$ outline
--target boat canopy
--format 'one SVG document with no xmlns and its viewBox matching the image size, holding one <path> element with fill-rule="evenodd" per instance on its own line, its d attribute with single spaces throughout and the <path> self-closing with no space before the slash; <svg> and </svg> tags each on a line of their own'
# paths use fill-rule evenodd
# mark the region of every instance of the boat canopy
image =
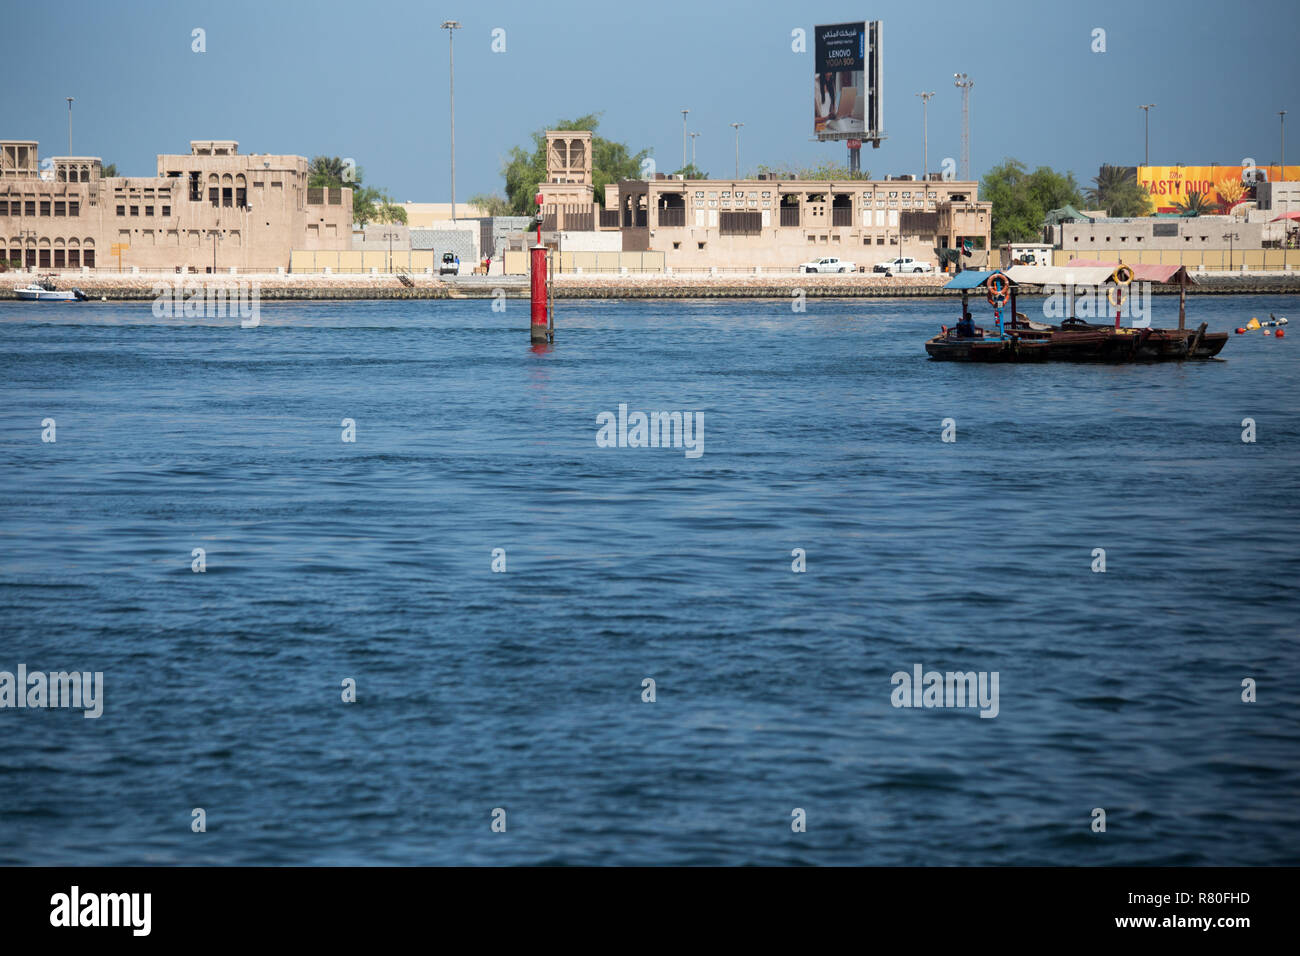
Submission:
<svg viewBox="0 0 1300 956">
<path fill-rule="evenodd" d="M 1161 284 L 1182 284 L 1195 285 L 1194 281 L 1187 272 L 1185 266 L 1177 265 L 1132 264 L 1128 266 L 1133 270 L 1135 281 L 1143 281 Z M 1110 263 L 1102 261 L 1079 259 L 1071 259 L 1067 268 L 1103 267 L 1113 271 L 1119 267 L 1120 263 Z"/>
<path fill-rule="evenodd" d="M 992 270 L 984 271 L 967 269 L 953 277 L 944 287 L 945 289 L 968 290 L 982 287 L 989 277 L 998 274 L 1000 270 Z"/>
<path fill-rule="evenodd" d="M 1003 271 L 1012 282 L 1019 285 L 1099 286 L 1111 281 L 1116 266 L 1107 267 L 1097 266 L 1090 267 L 1073 265 L 1067 266 L 1035 266 L 1023 265 L 1013 266 Z"/>
</svg>

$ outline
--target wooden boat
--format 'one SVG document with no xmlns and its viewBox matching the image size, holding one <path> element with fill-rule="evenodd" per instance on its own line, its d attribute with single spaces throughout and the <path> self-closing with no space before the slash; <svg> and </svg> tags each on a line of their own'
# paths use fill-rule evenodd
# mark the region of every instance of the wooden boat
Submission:
<svg viewBox="0 0 1300 956">
<path fill-rule="evenodd" d="M 999 309 L 995 332 L 970 326 L 945 327 L 925 345 L 931 359 L 950 361 L 1020 362 L 1032 361 L 1122 362 L 1206 359 L 1217 355 L 1227 342 L 1228 333 L 1207 333 L 1205 322 L 1194 331 L 1185 328 L 1186 285 L 1192 282 L 1182 267 L 1138 267 L 1139 281 L 1176 282 L 1180 285 L 1180 320 L 1178 329 L 1136 328 L 1091 323 L 1072 317 L 1057 325 L 1030 321 L 1016 310 L 1017 288 L 1027 285 L 1101 286 L 1114 281 L 1119 264 L 1075 262 L 1064 268 L 1017 266 L 1005 271 L 964 271 L 945 286 L 962 291 L 962 315 L 969 316 L 969 293 L 984 288 L 998 275 L 1009 290 L 1009 319 L 1003 324 Z"/>
</svg>

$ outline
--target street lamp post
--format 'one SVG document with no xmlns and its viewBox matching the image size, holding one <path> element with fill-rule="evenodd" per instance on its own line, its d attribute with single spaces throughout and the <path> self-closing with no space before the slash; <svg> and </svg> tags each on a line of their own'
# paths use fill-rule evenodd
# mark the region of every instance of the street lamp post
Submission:
<svg viewBox="0 0 1300 956">
<path fill-rule="evenodd" d="M 962 168 L 961 173 L 963 181 L 970 181 L 969 134 L 969 102 L 970 92 L 974 84 L 966 73 L 954 74 L 955 87 L 962 89 L 962 103 L 963 117 L 961 141 L 962 147 Z"/>
<path fill-rule="evenodd" d="M 923 140 L 924 144 L 923 163 L 923 182 L 928 180 L 928 101 L 936 94 L 933 91 L 929 92 L 921 92 L 914 94 L 922 99 L 923 107 Z"/>
<path fill-rule="evenodd" d="M 68 155 L 72 156 L 72 105 L 74 101 L 74 97 L 66 97 L 68 105 Z"/>
<path fill-rule="evenodd" d="M 455 135 L 454 112 L 454 30 L 460 28 L 461 24 L 454 20 L 445 20 L 440 27 L 448 31 L 449 43 L 449 100 L 451 165 L 450 170 L 451 212 L 452 222 L 456 221 L 455 180 Z"/>
<path fill-rule="evenodd" d="M 1279 180 L 1285 180 L 1285 134 L 1284 121 L 1287 110 L 1282 110 L 1278 112 L 1280 120 L 1280 147 L 1281 155 Z"/>
<path fill-rule="evenodd" d="M 1149 111 L 1157 105 L 1155 103 L 1139 105 L 1139 109 L 1144 110 L 1144 165 L 1149 166 Z"/>
<path fill-rule="evenodd" d="M 701 134 L 698 132 L 692 132 L 689 134 L 691 141 L 691 164 L 692 170 L 694 173 L 696 161 L 696 145 L 695 140 Z"/>
<path fill-rule="evenodd" d="M 398 236 L 393 229 L 388 229 L 382 237 L 387 239 L 389 244 L 388 253 L 388 272 L 390 275 L 393 271 L 392 264 L 392 240 Z"/>
<path fill-rule="evenodd" d="M 1223 234 L 1223 238 L 1229 241 L 1229 259 L 1227 271 L 1232 272 L 1233 248 L 1233 240 L 1239 239 L 1239 235 L 1231 232 Z"/>
<path fill-rule="evenodd" d="M 687 116 L 689 109 L 684 108 L 680 111 L 683 117 L 683 151 L 682 166 L 686 167 L 687 147 L 687 139 L 688 135 L 687 128 Z"/>
<path fill-rule="evenodd" d="M 740 178 L 739 171 L 739 129 L 745 124 L 734 122 L 730 124 L 735 130 L 735 176 L 737 180 Z"/>
</svg>

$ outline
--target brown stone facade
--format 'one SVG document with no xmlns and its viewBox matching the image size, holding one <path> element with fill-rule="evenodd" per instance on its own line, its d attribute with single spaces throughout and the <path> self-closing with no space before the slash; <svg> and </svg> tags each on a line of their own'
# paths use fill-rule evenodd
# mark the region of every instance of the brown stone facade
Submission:
<svg viewBox="0 0 1300 956">
<path fill-rule="evenodd" d="M 192 141 L 189 154 L 159 154 L 156 177 L 104 177 L 99 157 L 55 157 L 41 170 L 34 141 L 0 141 L 0 259 L 39 270 L 119 269 L 127 270 L 197 273 L 272 272 L 289 266 L 291 249 L 349 249 L 351 240 L 352 190 L 308 188 L 308 159 L 296 155 L 240 154 L 235 140 Z"/>
</svg>

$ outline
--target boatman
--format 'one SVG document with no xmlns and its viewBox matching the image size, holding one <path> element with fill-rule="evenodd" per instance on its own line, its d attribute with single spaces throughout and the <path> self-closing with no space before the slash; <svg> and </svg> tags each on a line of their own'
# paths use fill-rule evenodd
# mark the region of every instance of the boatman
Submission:
<svg viewBox="0 0 1300 956">
<path fill-rule="evenodd" d="M 975 332 L 972 315 L 968 310 L 964 310 L 962 319 L 956 324 L 956 330 L 958 337 L 971 338 L 975 337 Z"/>
</svg>

